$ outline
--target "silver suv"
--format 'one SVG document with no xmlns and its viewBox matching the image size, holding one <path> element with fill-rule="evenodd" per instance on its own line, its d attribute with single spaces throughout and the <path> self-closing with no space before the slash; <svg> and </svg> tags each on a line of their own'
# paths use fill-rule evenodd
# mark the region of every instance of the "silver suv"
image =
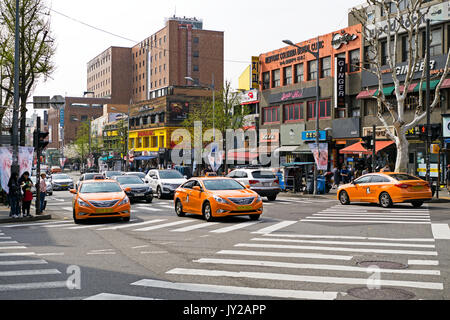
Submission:
<svg viewBox="0 0 450 320">
<path fill-rule="evenodd" d="M 245 186 L 249 185 L 251 190 L 256 192 L 263 197 L 267 197 L 269 201 L 275 201 L 277 197 L 281 190 L 278 177 L 269 169 L 236 169 L 226 176 L 232 178 L 236 180 Z"/>
</svg>

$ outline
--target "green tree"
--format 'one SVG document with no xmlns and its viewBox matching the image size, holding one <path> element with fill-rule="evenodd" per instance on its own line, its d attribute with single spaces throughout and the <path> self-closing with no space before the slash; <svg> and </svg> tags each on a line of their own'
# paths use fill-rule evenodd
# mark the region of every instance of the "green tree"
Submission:
<svg viewBox="0 0 450 320">
<path fill-rule="evenodd" d="M 85 163 L 86 158 L 87 159 L 89 151 L 89 123 L 87 122 L 82 122 L 78 129 L 74 143 L 75 149 L 78 153 L 79 154 L 81 159 L 81 163 Z"/>
<path fill-rule="evenodd" d="M 19 23 L 20 55 L 19 71 L 20 123 L 20 145 L 25 146 L 26 117 L 27 107 L 26 103 L 38 81 L 42 79 L 45 81 L 55 71 L 55 66 L 52 60 L 55 53 L 55 46 L 51 36 L 50 23 L 48 11 L 43 0 L 19 0 L 19 13 L 20 19 Z M 0 3 L 0 48 L 1 76 L 0 88 L 6 92 L 3 103 L 8 106 L 12 103 L 14 76 L 14 52 L 15 46 L 14 42 L 16 5 L 14 0 L 2 0 Z M 0 124 L 5 111 L 0 110 Z"/>
</svg>

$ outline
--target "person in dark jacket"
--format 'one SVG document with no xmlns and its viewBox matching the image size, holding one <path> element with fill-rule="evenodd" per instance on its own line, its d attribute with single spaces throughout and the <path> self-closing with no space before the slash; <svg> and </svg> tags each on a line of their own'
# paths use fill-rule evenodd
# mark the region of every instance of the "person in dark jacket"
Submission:
<svg viewBox="0 0 450 320">
<path fill-rule="evenodd" d="M 9 192 L 8 195 L 9 198 L 11 211 L 10 212 L 10 217 L 14 218 L 18 218 L 20 215 L 20 208 L 19 203 L 21 196 L 20 186 L 18 182 L 18 174 L 14 172 L 15 173 L 12 173 L 8 183 Z"/>
<path fill-rule="evenodd" d="M 22 189 L 23 194 L 22 203 L 22 213 L 23 217 L 31 217 L 30 213 L 30 209 L 33 198 L 32 191 L 31 191 L 33 184 L 31 178 L 30 180 L 29 172 L 25 172 L 19 180 L 20 185 Z"/>
</svg>

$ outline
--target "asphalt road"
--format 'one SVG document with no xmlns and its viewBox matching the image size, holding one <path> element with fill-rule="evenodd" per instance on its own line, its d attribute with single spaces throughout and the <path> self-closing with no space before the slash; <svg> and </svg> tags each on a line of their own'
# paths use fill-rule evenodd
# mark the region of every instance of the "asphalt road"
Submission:
<svg viewBox="0 0 450 320">
<path fill-rule="evenodd" d="M 265 213 L 259 222 L 250 221 L 247 217 L 232 218 L 206 223 L 198 216 L 179 218 L 175 215 L 171 200 L 155 200 L 152 204 L 142 203 L 133 204 L 131 223 L 104 220 L 75 225 L 72 220 L 71 194 L 67 192 L 56 192 L 48 201 L 48 212 L 53 215 L 54 220 L 24 224 L 7 224 L 0 226 L 0 299 L 148 299 L 179 300 L 334 299 L 449 299 L 450 295 L 448 230 L 449 216 L 449 204 L 429 204 L 418 210 L 403 204 L 388 211 L 372 205 L 354 205 L 343 207 L 336 200 L 280 197 L 275 203 L 264 202 Z"/>
</svg>

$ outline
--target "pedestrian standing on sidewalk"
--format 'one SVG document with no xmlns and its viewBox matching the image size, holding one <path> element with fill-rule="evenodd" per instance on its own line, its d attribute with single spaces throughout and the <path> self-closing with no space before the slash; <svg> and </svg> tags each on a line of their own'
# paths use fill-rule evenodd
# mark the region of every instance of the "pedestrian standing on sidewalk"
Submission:
<svg viewBox="0 0 450 320">
<path fill-rule="evenodd" d="M 19 181 L 21 181 L 21 187 L 23 192 L 22 205 L 22 213 L 23 217 L 31 217 L 30 212 L 31 203 L 33 199 L 33 195 L 31 190 L 33 185 L 32 181 L 29 176 L 29 172 L 25 172 L 22 176 Z"/>
<path fill-rule="evenodd" d="M 339 187 L 341 180 L 341 176 L 340 171 L 336 166 L 333 170 L 334 178 L 334 183 L 333 188 L 339 188 Z"/>
<path fill-rule="evenodd" d="M 45 208 L 45 199 L 47 190 L 46 179 L 46 174 L 44 173 L 41 174 L 40 185 L 40 208 L 39 212 L 42 214 L 44 212 Z"/>
<path fill-rule="evenodd" d="M 18 218 L 20 215 L 20 210 L 19 203 L 21 194 L 19 182 L 18 184 L 18 174 L 16 173 L 12 173 L 8 183 L 9 192 L 8 196 L 9 198 L 11 211 L 10 212 L 10 217 L 14 218 Z"/>
<path fill-rule="evenodd" d="M 447 189 L 450 194 L 450 165 L 448 165 L 447 168 L 446 179 Z"/>
</svg>

